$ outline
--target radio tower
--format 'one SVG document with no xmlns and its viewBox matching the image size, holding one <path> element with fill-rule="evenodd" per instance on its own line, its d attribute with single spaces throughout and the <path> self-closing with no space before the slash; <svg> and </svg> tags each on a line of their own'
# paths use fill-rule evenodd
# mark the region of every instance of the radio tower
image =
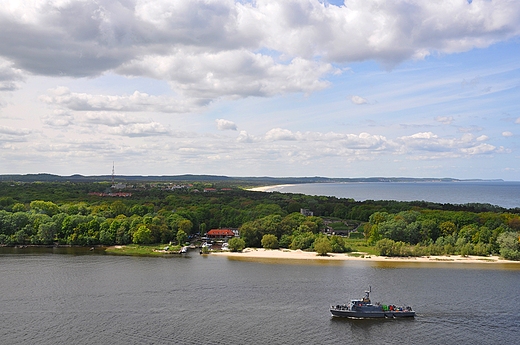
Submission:
<svg viewBox="0 0 520 345">
<path fill-rule="evenodd" d="M 114 186 L 115 178 L 115 165 L 113 161 L 112 176 L 111 175 L 112 182 L 112 186 Z"/>
</svg>

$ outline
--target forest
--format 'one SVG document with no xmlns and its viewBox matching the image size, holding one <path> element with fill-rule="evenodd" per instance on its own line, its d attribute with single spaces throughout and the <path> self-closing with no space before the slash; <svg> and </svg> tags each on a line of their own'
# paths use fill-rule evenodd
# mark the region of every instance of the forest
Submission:
<svg viewBox="0 0 520 345">
<path fill-rule="evenodd" d="M 507 209 L 487 204 L 468 204 L 460 205 L 432 203 L 421 201 L 408 202 L 386 201 L 360 201 L 331 197 L 271 192 L 255 192 L 247 190 L 243 182 L 193 181 L 122 184 L 117 191 L 127 193 L 125 197 L 119 196 L 110 182 L 28 182 L 0 181 L 0 245 L 8 246 L 23 245 L 73 245 L 86 246 L 184 242 L 196 236 L 202 236 L 211 229 L 226 228 L 238 229 L 243 246 L 311 250 L 323 253 L 352 251 L 360 239 L 368 246 L 374 247 L 381 256 L 414 256 L 450 254 L 469 255 L 500 255 L 506 259 L 520 260 L 520 209 Z M 312 215 L 301 214 L 302 209 L 311 211 Z"/>
</svg>

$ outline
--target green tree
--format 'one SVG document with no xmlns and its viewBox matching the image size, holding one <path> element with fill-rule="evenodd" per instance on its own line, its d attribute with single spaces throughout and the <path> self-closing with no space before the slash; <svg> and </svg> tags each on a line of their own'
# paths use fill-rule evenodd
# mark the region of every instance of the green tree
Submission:
<svg viewBox="0 0 520 345">
<path fill-rule="evenodd" d="M 301 249 L 299 250 L 304 250 L 310 248 L 314 242 L 315 238 L 315 235 L 311 232 L 307 232 L 303 233 L 298 233 L 298 234 L 294 236 L 293 240 L 290 246 L 290 249 L 294 250 Z"/>
<path fill-rule="evenodd" d="M 179 245 L 182 245 L 187 241 L 188 237 L 188 236 L 184 230 L 180 229 L 179 229 L 176 236 L 177 241 Z"/>
<path fill-rule="evenodd" d="M 498 236 L 497 242 L 500 247 L 500 255 L 506 259 L 513 260 L 520 260 L 520 233 L 516 232 L 504 232 Z"/>
<path fill-rule="evenodd" d="M 152 233 L 150 229 L 145 225 L 141 225 L 133 235 L 133 243 L 138 244 L 148 244 L 152 242 Z"/>
<path fill-rule="evenodd" d="M 15 199 L 12 197 L 2 196 L 4 197 L 0 197 L 0 208 L 8 210 L 15 202 Z"/>
<path fill-rule="evenodd" d="M 453 235 L 456 231 L 457 230 L 456 226 L 453 222 L 449 221 L 444 221 L 446 222 L 442 222 L 439 226 L 440 230 L 442 236 Z"/>
<path fill-rule="evenodd" d="M 507 225 L 512 229 L 516 231 L 519 231 L 520 229 L 520 217 L 517 215 L 508 220 Z"/>
<path fill-rule="evenodd" d="M 260 231 L 254 221 L 250 221 L 245 223 L 239 228 L 240 237 L 244 240 L 246 245 L 250 247 L 258 247 L 261 243 Z"/>
<path fill-rule="evenodd" d="M 307 217 L 298 212 L 298 213 L 294 212 L 286 216 L 281 220 L 280 225 L 280 231 L 281 231 L 280 235 L 286 234 L 290 235 L 291 234 L 299 228 L 301 224 L 305 221 Z"/>
<path fill-rule="evenodd" d="M 279 242 L 279 247 L 284 248 L 289 248 L 293 240 L 293 235 L 283 234 L 280 239 Z"/>
<path fill-rule="evenodd" d="M 332 247 L 331 243 L 327 237 L 325 236 L 319 236 L 315 239 L 314 244 L 314 250 L 321 256 L 325 256 L 330 252 L 332 252 Z"/>
<path fill-rule="evenodd" d="M 178 226 L 179 230 L 181 230 L 185 232 L 185 234 L 191 233 L 192 227 L 193 229 L 193 224 L 191 220 L 187 219 L 186 219 L 179 221 Z"/>
<path fill-rule="evenodd" d="M 30 219 L 28 214 L 25 212 L 16 212 L 11 214 L 11 221 L 16 229 L 20 229 L 24 227 L 30 223 Z"/>
<path fill-rule="evenodd" d="M 59 213 L 59 207 L 55 203 L 48 201 L 35 200 L 30 203 L 30 207 L 34 212 L 39 213 L 43 213 L 49 216 L 52 216 L 58 213 Z"/>
<path fill-rule="evenodd" d="M 369 216 L 369 223 L 373 225 L 376 225 L 389 220 L 392 218 L 391 215 L 386 212 L 376 212 Z"/>
<path fill-rule="evenodd" d="M 228 244 L 230 251 L 235 252 L 240 252 L 245 248 L 246 244 L 244 240 L 240 238 L 236 237 L 232 237 L 228 242 Z"/>
<path fill-rule="evenodd" d="M 380 240 L 376 243 L 376 248 L 378 251 L 380 256 L 393 256 L 394 252 L 393 251 L 393 247 L 395 243 L 396 242 L 390 239 L 385 238 Z"/>
<path fill-rule="evenodd" d="M 258 204 L 253 211 L 253 213 L 255 218 L 260 218 L 272 215 L 278 215 L 282 216 L 284 215 L 284 211 L 282 209 L 280 205 L 274 204 Z"/>
<path fill-rule="evenodd" d="M 118 200 L 116 201 L 115 201 L 110 205 L 110 209 L 114 217 L 118 216 L 119 215 L 125 215 L 128 213 L 128 209 L 127 207 L 122 201 Z"/>
<path fill-rule="evenodd" d="M 15 203 L 12 207 L 12 212 L 26 212 L 26 206 L 24 204 L 20 203 Z"/>
<path fill-rule="evenodd" d="M 26 229 L 19 229 L 21 230 L 16 231 L 13 237 L 14 242 L 20 244 L 25 244 L 28 242 L 28 238 L 29 236 L 25 230 Z"/>
<path fill-rule="evenodd" d="M 332 252 L 335 253 L 341 253 L 352 252 L 352 248 L 347 245 L 344 238 L 340 236 L 334 235 L 329 238 L 329 240 L 332 246 Z"/>
<path fill-rule="evenodd" d="M 366 238 L 368 243 L 372 245 L 374 244 L 381 239 L 382 239 L 382 236 L 379 230 L 379 225 L 377 224 L 365 223 L 363 227 L 364 231 L 365 238 Z"/>
<path fill-rule="evenodd" d="M 271 234 L 265 234 L 262 238 L 261 243 L 263 248 L 268 249 L 275 249 L 279 248 L 278 240 L 275 235 Z"/>
<path fill-rule="evenodd" d="M 206 223 L 200 223 L 199 228 L 199 234 L 200 236 L 204 236 L 206 233 L 207 227 Z"/>
<path fill-rule="evenodd" d="M 37 238 L 39 243 L 44 244 L 52 244 L 57 231 L 57 227 L 55 223 L 53 222 L 46 222 L 48 223 L 43 223 L 39 225 L 37 233 Z"/>
</svg>

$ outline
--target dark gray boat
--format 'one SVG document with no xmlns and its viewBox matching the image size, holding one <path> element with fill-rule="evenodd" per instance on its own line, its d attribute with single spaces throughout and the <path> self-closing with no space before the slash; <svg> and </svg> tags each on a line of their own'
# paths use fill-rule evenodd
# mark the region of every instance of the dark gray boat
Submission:
<svg viewBox="0 0 520 345">
<path fill-rule="evenodd" d="M 371 287 L 369 290 L 365 292 L 365 296 L 361 299 L 352 300 L 348 305 L 334 305 L 329 308 L 332 316 L 336 317 L 359 318 L 412 318 L 415 316 L 415 312 L 410 306 L 404 306 L 386 305 L 379 303 L 372 304 L 370 298 Z"/>
</svg>

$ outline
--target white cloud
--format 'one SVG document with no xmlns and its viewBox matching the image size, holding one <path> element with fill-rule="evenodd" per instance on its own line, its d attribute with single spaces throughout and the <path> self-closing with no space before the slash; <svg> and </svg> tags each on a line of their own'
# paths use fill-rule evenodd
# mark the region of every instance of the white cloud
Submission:
<svg viewBox="0 0 520 345">
<path fill-rule="evenodd" d="M 452 124 L 453 120 L 453 117 L 451 116 L 437 116 L 436 118 L 435 116 L 435 121 L 439 122 L 445 125 L 449 125 Z"/>
<path fill-rule="evenodd" d="M 352 104 L 353 103 L 357 105 L 367 104 L 368 101 L 365 98 L 355 95 L 351 97 Z"/>
<path fill-rule="evenodd" d="M 466 148 L 461 148 L 461 151 L 468 154 L 472 155 L 490 153 L 494 151 L 495 151 L 496 147 L 492 145 L 484 143 L 485 144 L 480 144 L 472 147 Z"/>
<path fill-rule="evenodd" d="M 31 134 L 33 134 L 33 130 L 28 129 L 24 128 L 15 128 L 7 126 L 0 126 L 0 148 L 5 149 L 16 150 L 16 146 L 12 145 L 15 143 L 19 143 L 28 141 Z"/>
<path fill-rule="evenodd" d="M 483 130 L 483 128 L 479 126 L 473 125 L 469 127 L 460 127 L 456 130 L 461 133 L 470 133 L 479 132 Z"/>
<path fill-rule="evenodd" d="M 109 95 L 95 95 L 84 93 L 79 93 L 71 92 L 67 87 L 58 87 L 53 89 L 49 89 L 46 95 L 41 95 L 39 98 L 42 102 L 75 111 L 126 111 L 130 112 L 147 111 L 170 113 L 182 113 L 191 111 L 196 108 L 194 104 L 174 98 L 166 96 L 155 96 L 137 91 L 130 95 L 115 96 Z"/>
<path fill-rule="evenodd" d="M 223 130 L 232 130 L 236 131 L 237 129 L 237 127 L 235 123 L 231 121 L 223 119 L 218 119 L 216 120 L 215 120 L 217 125 L 217 129 L 222 131 Z"/>
<path fill-rule="evenodd" d="M 1 167 L 6 172 L 17 164 L 64 173 L 86 162 L 81 169 L 94 174 L 93 162 L 103 159 L 111 164 L 115 155 L 127 160 L 127 168 L 136 173 L 148 173 L 147 169 L 200 173 L 229 173 L 230 163 L 219 166 L 217 162 L 233 163 L 234 173 L 254 171 L 262 164 L 262 174 L 272 171 L 280 176 L 305 166 L 313 169 L 296 171 L 302 174 L 363 174 L 362 168 L 351 170 L 350 163 L 373 160 L 372 172 L 394 161 L 438 160 L 421 166 L 455 166 L 462 176 L 461 160 L 483 155 L 495 157 L 509 150 L 499 146 L 500 138 L 482 133 L 501 133 L 495 114 L 514 114 L 515 104 L 513 94 L 518 83 L 518 59 L 514 60 L 514 43 L 520 35 L 520 1 L 455 0 L 348 0 L 344 6 L 333 6 L 322 0 L 190 0 L 98 0 L 16 1 L 0 0 L 0 91 L 0 122 Z M 220 130 L 235 130 L 237 135 L 216 135 L 200 131 L 215 125 Z M 388 68 L 388 73 L 374 68 L 373 60 Z M 410 59 L 423 59 L 400 67 L 389 70 Z M 447 62 L 443 56 L 456 52 L 468 52 L 454 55 Z M 498 63 L 484 64 L 492 54 Z M 517 157 L 515 141 L 507 140 Z M 347 102 L 371 107 L 346 107 Z M 510 127 L 502 137 L 514 136 Z M 491 88 L 494 97 L 481 93 Z M 480 170 L 464 168 L 474 175 Z M 235 114 L 245 114 L 239 123 Z M 476 49 L 493 45 L 493 50 Z M 78 157 L 74 164 L 66 157 Z M 45 125 L 40 131 L 38 117 Z M 135 166 L 136 156 L 142 164 Z"/>
<path fill-rule="evenodd" d="M 251 143 L 255 141 L 255 138 L 247 133 L 246 131 L 240 131 L 239 135 L 236 140 L 237 142 L 242 143 Z"/>
<path fill-rule="evenodd" d="M 23 81 L 24 79 L 22 71 L 20 69 L 14 68 L 12 63 L 0 58 L 0 91 L 13 91 L 19 88 L 19 82 Z"/>
<path fill-rule="evenodd" d="M 472 155 L 482 154 L 486 153 L 497 152 L 497 148 L 495 146 L 481 142 L 488 140 L 487 136 L 483 135 L 476 138 L 470 134 L 465 134 L 459 138 L 443 138 L 431 132 L 421 132 L 409 136 L 397 137 L 396 142 L 400 144 L 402 152 L 419 152 L 444 153 L 444 156 L 448 155 L 452 157 L 460 156 L 461 154 Z"/>
<path fill-rule="evenodd" d="M 205 0 L 181 1 L 160 0 L 94 1 L 75 0 L 46 2 L 24 1 L 23 6 L 15 2 L 4 0 L 0 10 L 2 29 L 0 33 L 0 55 L 11 64 L 9 68 L 38 75 L 71 76 L 97 76 L 112 70 L 125 75 L 148 76 L 169 81 L 176 92 L 183 96 L 198 99 L 197 104 L 205 104 L 218 97 L 270 96 L 284 93 L 320 91 L 329 84 L 321 79 L 328 74 L 338 72 L 329 63 L 343 63 L 373 59 L 388 65 L 394 65 L 410 58 L 423 58 L 433 52 L 450 53 L 485 47 L 520 34 L 520 3 L 508 1 L 461 1 L 443 0 L 432 2 L 416 0 L 349 0 L 346 6 L 331 6 L 319 0 L 289 0 L 281 2 L 258 0 L 254 2 Z M 170 107 L 163 106 L 167 112 L 184 112 L 191 107 L 177 101 Z M 100 100 L 103 105 L 108 106 L 109 100 Z M 14 87 L 9 81 L 3 88 Z"/>
<path fill-rule="evenodd" d="M 141 123 L 126 125 L 121 125 L 113 129 L 112 133 L 119 135 L 131 137 L 143 137 L 156 136 L 169 135 L 170 131 L 166 127 L 159 123 L 155 122 L 149 123 Z"/>
<path fill-rule="evenodd" d="M 299 135 L 294 133 L 289 130 L 280 128 L 275 128 L 268 131 L 265 135 L 265 139 L 269 141 L 291 141 L 296 140 Z"/>
<path fill-rule="evenodd" d="M 455 1 L 445 0 L 430 2 L 415 0 L 388 1 L 380 0 L 349 0 L 346 6 L 324 6 L 317 1 L 287 1 L 275 3 L 266 0 L 257 2 L 257 7 L 260 12 L 266 14 L 270 25 L 266 24 L 268 45 L 289 55 L 314 56 L 318 55 L 330 60 L 340 62 L 373 59 L 392 65 L 408 58 L 422 58 L 436 51 L 448 53 L 466 51 L 475 47 L 485 47 L 494 43 L 502 37 L 511 37 L 518 35 L 519 29 L 516 23 L 520 17 L 520 5 L 509 2 L 474 1 L 471 5 L 464 1 Z"/>
<path fill-rule="evenodd" d="M 115 113 L 103 111 L 101 112 L 95 112 L 89 111 L 82 115 L 78 115 L 77 118 L 79 122 L 84 122 L 90 124 L 96 124 L 110 126 L 112 127 L 136 123 L 141 123 L 147 121 L 142 121 L 131 119 L 127 116 L 123 114 L 119 113 Z"/>
<path fill-rule="evenodd" d="M 238 98 L 253 96 L 267 97 L 287 93 L 301 92 L 308 93 L 326 88 L 330 84 L 322 79 L 325 75 L 337 71 L 329 64 L 307 60 L 300 58 L 295 58 L 287 63 L 277 63 L 273 57 L 241 49 L 217 52 L 202 52 L 192 49 L 178 49 L 173 55 L 151 55 L 130 61 L 116 70 L 120 73 L 131 76 L 146 76 L 152 78 L 167 80 L 174 91 L 179 94 L 198 101 L 204 105 L 213 99 L 221 97 Z"/>
<path fill-rule="evenodd" d="M 32 130 L 25 128 L 17 128 L 5 126 L 0 126 L 0 134 L 2 134 L 12 136 L 24 136 L 28 135 L 32 133 Z"/>
</svg>

